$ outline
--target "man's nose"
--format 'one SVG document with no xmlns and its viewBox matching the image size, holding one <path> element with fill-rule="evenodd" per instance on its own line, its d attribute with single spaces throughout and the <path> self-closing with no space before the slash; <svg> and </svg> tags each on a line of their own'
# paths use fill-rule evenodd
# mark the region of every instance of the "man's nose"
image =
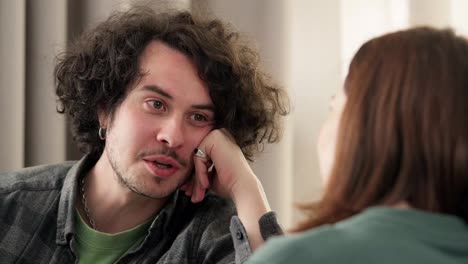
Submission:
<svg viewBox="0 0 468 264">
<path fill-rule="evenodd" d="M 182 118 L 171 117 L 162 122 L 162 123 L 158 133 L 156 137 L 158 141 L 163 143 L 167 146 L 171 148 L 177 148 L 183 145 L 184 141 L 184 131 L 183 122 Z"/>
</svg>

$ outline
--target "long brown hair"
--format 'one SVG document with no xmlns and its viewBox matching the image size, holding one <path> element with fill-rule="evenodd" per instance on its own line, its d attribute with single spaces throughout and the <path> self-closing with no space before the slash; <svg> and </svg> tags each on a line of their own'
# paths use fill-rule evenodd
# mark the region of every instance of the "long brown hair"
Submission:
<svg viewBox="0 0 468 264">
<path fill-rule="evenodd" d="M 414 208 L 434 212 L 456 215 L 468 222 L 468 41 L 449 30 L 441 30 L 425 27 L 421 27 L 392 33 L 370 40 L 361 47 L 351 62 L 345 85 L 347 100 L 341 120 L 336 150 L 335 161 L 325 193 L 320 201 L 305 208 L 311 217 L 292 231 L 303 231 L 319 225 L 336 222 L 352 216 L 371 206 L 378 205 L 391 205 L 405 200 Z"/>
</svg>

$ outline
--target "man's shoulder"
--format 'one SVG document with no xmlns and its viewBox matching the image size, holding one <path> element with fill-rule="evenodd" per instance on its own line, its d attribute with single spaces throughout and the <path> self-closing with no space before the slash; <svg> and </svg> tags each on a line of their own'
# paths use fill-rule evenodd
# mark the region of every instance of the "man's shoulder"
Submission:
<svg viewBox="0 0 468 264">
<path fill-rule="evenodd" d="M 0 235 L 3 239 L 0 243 L 0 252 L 7 255 L 1 259 L 11 264 L 15 259 L 18 261 L 29 259 L 31 263 L 35 260 L 42 263 L 46 259 L 50 259 L 57 247 L 56 243 L 57 225 L 64 220 L 63 216 L 59 219 L 59 211 L 58 210 L 64 181 L 74 162 L 66 162 L 66 163 L 36 166 L 5 173 L 0 173 L 0 227 Z M 14 246 L 11 245 L 11 241 L 14 241 Z"/>
<path fill-rule="evenodd" d="M 0 173 L 0 194 L 8 193 L 16 191 L 27 190 L 35 191 L 57 189 L 61 189 L 64 180 L 69 170 L 77 162 L 73 161 L 68 161 L 62 163 L 41 165 L 32 167 L 29 167 L 14 171 Z"/>
</svg>

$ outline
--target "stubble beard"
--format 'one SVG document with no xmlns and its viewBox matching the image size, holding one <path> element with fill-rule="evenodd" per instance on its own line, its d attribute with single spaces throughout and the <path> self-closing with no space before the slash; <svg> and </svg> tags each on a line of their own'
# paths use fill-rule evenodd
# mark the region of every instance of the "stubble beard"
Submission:
<svg viewBox="0 0 468 264">
<path fill-rule="evenodd" d="M 138 179 L 151 178 L 155 181 L 155 184 L 161 186 L 163 180 L 157 177 L 142 175 L 137 174 L 139 173 L 134 173 L 128 170 L 124 171 L 119 165 L 118 159 L 118 155 L 109 147 L 106 152 L 111 166 L 113 170 L 118 183 L 122 186 L 127 188 L 134 193 L 148 198 L 155 199 L 163 199 L 169 196 L 182 185 L 186 182 L 190 175 L 185 175 L 176 186 L 174 189 L 168 190 L 162 190 L 158 193 L 151 193 L 147 188 L 144 183 L 138 181 Z"/>
</svg>

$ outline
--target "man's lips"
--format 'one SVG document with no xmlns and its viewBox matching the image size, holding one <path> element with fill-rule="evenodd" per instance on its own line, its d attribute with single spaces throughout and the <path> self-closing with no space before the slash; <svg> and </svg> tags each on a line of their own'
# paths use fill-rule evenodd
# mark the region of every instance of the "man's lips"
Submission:
<svg viewBox="0 0 468 264">
<path fill-rule="evenodd" d="M 178 169 L 183 166 L 176 160 L 173 158 L 166 155 L 151 155 L 153 156 L 149 156 L 143 157 L 143 160 L 155 163 L 156 165 L 159 164 L 163 166 L 166 166 Z"/>
<path fill-rule="evenodd" d="M 171 157 L 170 157 L 163 155 L 158 155 L 154 156 L 148 156 L 143 158 L 147 166 L 154 175 L 165 178 L 165 177 L 169 177 L 179 170 L 181 166 L 176 160 Z"/>
</svg>

